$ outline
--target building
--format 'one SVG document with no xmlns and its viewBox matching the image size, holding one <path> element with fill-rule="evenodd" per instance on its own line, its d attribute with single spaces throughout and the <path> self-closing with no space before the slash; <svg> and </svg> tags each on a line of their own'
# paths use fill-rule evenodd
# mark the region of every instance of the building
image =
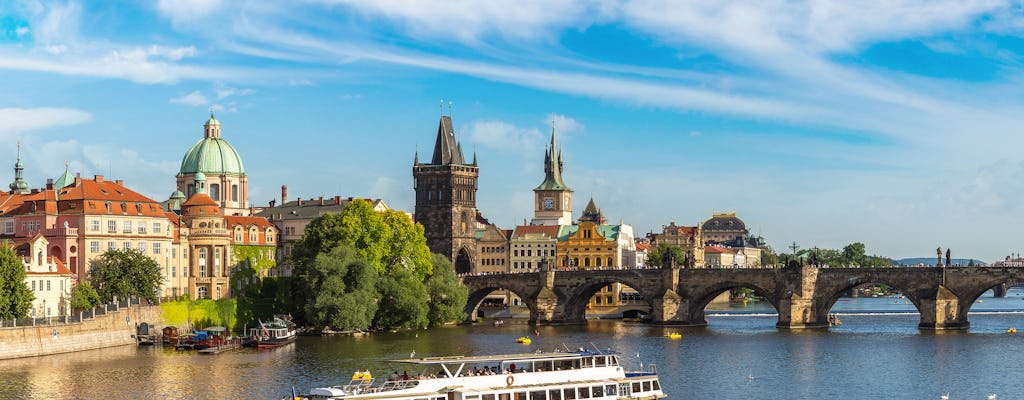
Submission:
<svg viewBox="0 0 1024 400">
<path fill-rule="evenodd" d="M 509 263 L 510 267 L 509 272 L 515 273 L 536 272 L 541 260 L 545 259 L 554 260 L 557 256 L 557 248 L 558 236 L 560 227 L 556 225 L 525 225 L 516 227 L 511 236 L 509 245 L 510 249 Z"/>
<path fill-rule="evenodd" d="M 328 198 L 321 197 L 305 199 L 299 198 L 289 201 L 287 187 L 283 185 L 281 193 L 281 205 L 271 201 L 270 206 L 258 212 L 256 216 L 267 219 L 280 233 L 280 237 L 276 244 L 277 264 L 268 274 L 272 276 L 291 276 L 293 268 L 288 259 L 295 245 L 302 237 L 306 226 L 316 218 L 328 213 L 340 214 L 353 201 L 358 198 L 335 196 Z M 382 199 L 361 199 L 370 203 L 375 212 L 383 212 L 390 209 Z"/>
<path fill-rule="evenodd" d="M 713 242 L 727 242 L 735 240 L 737 237 L 744 238 L 748 235 L 749 231 L 742 220 L 737 217 L 735 212 L 723 213 L 713 212 L 712 217 L 704 221 L 701 225 L 701 233 L 704 243 Z"/>
<path fill-rule="evenodd" d="M 651 249 L 651 245 L 647 242 L 642 239 L 638 239 L 635 244 L 636 251 L 635 256 L 635 264 L 637 268 L 647 268 L 646 261 L 648 255 Z"/>
<path fill-rule="evenodd" d="M 688 255 L 693 257 L 693 268 L 700 268 L 705 266 L 704 242 L 702 234 L 702 230 L 700 226 L 677 226 L 674 221 L 667 225 L 663 225 L 661 233 L 651 234 L 648 235 L 652 247 L 663 243 L 672 246 L 681 248 Z M 683 264 L 685 260 L 678 260 L 678 264 Z"/>
<path fill-rule="evenodd" d="M 478 257 L 473 273 L 505 273 L 510 271 L 509 262 L 509 241 L 510 231 L 502 230 L 496 225 L 491 223 L 478 212 L 476 224 L 477 229 L 476 234 Z"/>
<path fill-rule="evenodd" d="M 182 160 L 179 172 L 176 177 L 177 183 L 177 190 L 183 193 L 185 197 L 191 197 L 196 191 L 196 175 L 201 172 L 206 180 L 209 195 L 225 215 L 249 215 L 248 180 L 241 158 L 235 150 L 221 135 L 221 124 L 212 114 L 204 124 L 203 137 L 186 152 Z"/>
<path fill-rule="evenodd" d="M 30 317 L 43 317 L 64 316 L 70 314 L 70 293 L 74 274 L 57 257 L 47 256 L 49 243 L 42 234 L 38 233 L 26 243 L 14 249 L 26 268 L 25 284 L 32 290 L 34 297 L 29 313 Z"/>
<path fill-rule="evenodd" d="M 706 266 L 710 268 L 730 267 L 741 267 L 745 265 L 745 257 L 744 252 L 729 248 L 718 246 L 706 246 L 704 250 Z"/>
<path fill-rule="evenodd" d="M 568 269 L 620 269 L 617 238 L 619 231 L 619 226 L 607 225 L 597 225 L 591 222 L 582 222 L 577 225 L 567 225 L 561 226 L 558 235 L 557 249 L 558 267 Z"/>
<path fill-rule="evenodd" d="M 568 225 L 572 223 L 572 200 L 573 192 L 563 181 L 562 176 L 563 164 L 562 153 L 557 144 L 555 131 L 552 127 L 551 142 L 545 154 L 544 167 L 545 177 L 541 184 L 534 189 L 535 195 L 535 214 L 530 225 Z"/>
<path fill-rule="evenodd" d="M 214 200 L 207 194 L 204 176 L 202 172 L 195 174 L 194 185 L 194 192 L 182 206 L 180 224 L 183 234 L 180 244 L 183 254 L 187 257 L 188 273 L 188 292 L 193 299 L 218 299 L 231 296 L 229 281 L 232 262 L 230 262 L 231 238 L 227 223 L 219 206 L 219 202 Z"/>
<path fill-rule="evenodd" d="M 460 143 L 456 141 L 450 116 L 442 116 L 439 125 L 432 160 L 428 163 L 420 163 L 417 151 L 414 159 L 413 170 L 415 197 L 415 221 L 423 225 L 427 244 L 431 251 L 449 257 L 457 273 L 470 273 L 477 260 L 476 237 L 476 194 L 479 172 L 475 155 L 472 163 L 467 163 L 464 158 Z"/>
</svg>

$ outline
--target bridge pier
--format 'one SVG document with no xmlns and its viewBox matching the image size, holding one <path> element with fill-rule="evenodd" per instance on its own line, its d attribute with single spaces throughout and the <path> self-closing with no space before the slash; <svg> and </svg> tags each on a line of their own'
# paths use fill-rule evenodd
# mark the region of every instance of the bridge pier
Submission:
<svg viewBox="0 0 1024 400">
<path fill-rule="evenodd" d="M 1005 298 L 1007 295 L 1008 285 L 1006 284 L 1002 284 L 996 286 L 992 288 L 992 290 L 994 294 L 993 298 Z"/>
<path fill-rule="evenodd" d="M 921 316 L 921 321 L 919 324 L 919 329 L 928 330 L 960 330 L 969 329 L 970 323 L 965 312 L 961 312 L 960 304 L 960 299 L 952 292 L 943 285 L 939 285 L 934 300 L 930 299 L 926 299 L 920 300 L 918 306 Z"/>
</svg>

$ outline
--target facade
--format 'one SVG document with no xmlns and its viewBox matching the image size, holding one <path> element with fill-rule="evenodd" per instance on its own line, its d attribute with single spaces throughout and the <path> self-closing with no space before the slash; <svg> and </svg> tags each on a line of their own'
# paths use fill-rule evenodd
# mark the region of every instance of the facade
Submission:
<svg viewBox="0 0 1024 400">
<path fill-rule="evenodd" d="M 725 267 L 727 268 L 743 266 L 745 262 L 743 253 L 730 248 L 715 246 L 706 246 L 704 250 L 705 252 L 705 261 L 708 268 L 716 268 Z"/>
<path fill-rule="evenodd" d="M 743 221 L 736 217 L 736 212 L 723 213 L 713 212 L 712 217 L 702 223 L 701 228 L 702 238 L 704 243 L 713 242 L 727 242 L 735 240 L 738 237 L 745 238 L 749 232 Z"/>
<path fill-rule="evenodd" d="M 258 277 L 271 276 L 272 272 L 276 269 L 277 257 L 276 258 L 278 230 L 265 218 L 253 216 L 224 216 L 227 227 L 231 233 L 231 248 L 230 253 L 236 267 L 254 268 Z"/>
<path fill-rule="evenodd" d="M 509 258 L 510 272 L 515 273 L 536 272 L 542 259 L 554 260 L 557 256 L 557 240 L 560 227 L 555 225 L 525 225 L 516 227 L 511 236 L 509 245 L 510 249 Z"/>
<path fill-rule="evenodd" d="M 185 197 L 191 197 L 196 191 L 196 174 L 202 173 L 207 185 L 207 193 L 218 205 L 225 215 L 249 215 L 248 180 L 241 158 L 235 150 L 221 135 L 221 123 L 211 115 L 204 125 L 203 137 L 192 146 L 183 157 L 179 172 L 176 177 L 177 181 L 177 190 L 184 193 Z"/>
<path fill-rule="evenodd" d="M 561 151 L 558 146 L 554 129 L 552 129 L 551 142 L 545 154 L 545 177 L 543 182 L 534 189 L 535 197 L 535 215 L 530 225 L 568 225 L 572 223 L 572 200 L 573 192 L 562 180 L 563 161 Z"/>
<path fill-rule="evenodd" d="M 73 273 L 56 257 L 46 256 L 50 244 L 43 235 L 37 233 L 30 241 L 15 249 L 22 260 L 26 269 L 26 283 L 35 295 L 29 315 L 33 317 L 48 317 L 70 315 L 70 295 Z"/>
<path fill-rule="evenodd" d="M 299 198 L 292 201 L 288 201 L 287 187 L 282 185 L 281 204 L 272 203 L 266 208 L 257 213 L 256 216 L 267 219 L 275 228 L 280 233 L 280 237 L 276 244 L 277 265 L 267 273 L 271 276 L 291 276 L 293 267 L 288 260 L 294 246 L 302 237 L 306 226 L 314 219 L 327 213 L 341 213 L 353 201 L 358 198 L 336 196 L 329 198 L 322 197 L 305 199 Z M 370 203 L 375 211 L 382 212 L 391 209 L 380 199 L 361 199 Z"/>
<path fill-rule="evenodd" d="M 604 225 L 597 225 L 591 222 L 582 222 L 577 225 L 569 225 L 561 226 L 558 234 L 557 251 L 558 262 L 557 266 L 564 269 L 620 269 L 618 246 L 617 240 L 620 226 Z"/>
<path fill-rule="evenodd" d="M 642 242 L 638 240 L 635 244 L 636 251 L 635 256 L 635 266 L 638 268 L 647 268 L 646 260 L 651 248 L 650 243 Z"/>
<path fill-rule="evenodd" d="M 460 144 L 456 140 L 450 116 L 442 116 L 439 125 L 432 160 L 428 163 L 420 163 L 417 153 L 414 159 L 413 170 L 415 197 L 415 221 L 423 225 L 427 244 L 432 252 L 449 256 L 457 273 L 470 273 L 476 262 L 477 256 L 476 241 L 476 199 L 477 181 L 479 173 L 475 155 L 472 163 L 466 163 Z"/>
<path fill-rule="evenodd" d="M 509 238 L 510 232 L 501 229 L 496 225 L 491 223 L 478 212 L 476 225 L 477 227 L 476 236 L 478 253 L 477 262 L 472 272 L 478 274 L 482 273 L 486 274 L 491 273 L 504 273 L 509 272 Z"/>
<path fill-rule="evenodd" d="M 681 248 L 687 255 L 692 255 L 694 262 L 693 268 L 701 268 L 705 266 L 704 241 L 701 226 L 677 226 L 674 221 L 668 225 L 664 225 L 661 233 L 653 234 L 649 234 L 649 238 L 652 246 L 656 246 L 662 243 Z M 684 262 L 679 259 L 679 263 Z"/>
<path fill-rule="evenodd" d="M 221 213 L 219 203 L 206 194 L 205 180 L 202 173 L 197 173 L 195 179 L 195 191 L 182 206 L 181 225 L 184 236 L 181 243 L 181 247 L 188 260 L 189 271 L 188 282 L 188 292 L 193 299 L 218 299 L 231 296 L 229 279 L 232 267 L 230 262 L 231 236 L 225 218 Z"/>
</svg>

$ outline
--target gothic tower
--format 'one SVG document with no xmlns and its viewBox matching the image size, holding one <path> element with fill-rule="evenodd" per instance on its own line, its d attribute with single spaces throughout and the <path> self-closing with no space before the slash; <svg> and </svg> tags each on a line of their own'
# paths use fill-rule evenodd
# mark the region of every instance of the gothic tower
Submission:
<svg viewBox="0 0 1024 400">
<path fill-rule="evenodd" d="M 563 182 L 561 172 L 563 168 L 562 154 L 557 144 L 555 131 L 552 127 L 551 141 L 545 156 L 545 179 L 539 186 L 534 189 L 535 195 L 535 215 L 530 225 L 572 225 L 572 197 L 573 191 Z"/>
<path fill-rule="evenodd" d="M 20 138 L 18 144 L 18 155 L 17 160 L 14 167 L 15 173 L 15 179 L 9 186 L 11 190 L 11 193 L 21 194 L 25 194 L 29 193 L 28 183 L 23 180 L 23 165 L 20 159 Z"/>
<path fill-rule="evenodd" d="M 442 116 L 439 125 L 432 160 L 428 163 L 420 163 L 416 152 L 413 168 L 414 188 L 416 197 L 415 204 L 415 220 L 424 226 L 427 244 L 432 252 L 442 254 L 450 258 L 457 273 L 469 273 L 477 257 L 475 240 L 476 226 L 476 206 L 475 197 L 479 173 L 475 153 L 472 163 L 465 163 L 460 143 L 456 140 L 450 116 Z"/>
</svg>

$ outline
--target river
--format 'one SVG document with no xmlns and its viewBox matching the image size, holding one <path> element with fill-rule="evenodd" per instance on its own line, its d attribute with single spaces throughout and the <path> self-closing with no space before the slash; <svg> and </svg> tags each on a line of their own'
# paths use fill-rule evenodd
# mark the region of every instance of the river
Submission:
<svg viewBox="0 0 1024 400">
<path fill-rule="evenodd" d="M 379 378 L 392 367 L 385 361 L 409 356 L 476 355 L 596 346 L 621 352 L 624 365 L 639 367 L 640 362 L 656 365 L 669 399 L 935 399 L 947 392 L 951 399 L 984 399 L 991 393 L 1002 399 L 1024 398 L 1024 381 L 1016 367 L 1024 365 L 1024 291 L 1013 289 L 1005 300 L 986 296 L 972 308 L 970 331 L 944 332 L 919 331 L 914 307 L 897 298 L 841 299 L 832 311 L 839 314 L 843 325 L 827 330 L 776 330 L 776 317 L 770 305 L 753 303 L 745 307 L 719 307 L 707 310 L 709 326 L 697 328 L 664 327 L 613 321 L 593 321 L 585 326 L 542 326 L 530 346 L 515 345 L 514 338 L 532 333 L 533 327 L 510 320 L 500 327 L 481 325 L 380 333 L 361 337 L 302 337 L 294 344 L 275 350 L 258 352 L 248 349 L 210 357 L 155 347 L 123 347 L 36 358 L 0 361 L 0 398 L 173 399 L 277 399 L 288 394 L 293 385 L 300 393 L 310 387 L 345 383 L 355 369 L 370 369 Z M 663 338 L 665 332 L 682 332 L 682 340 Z M 1005 333 L 1010 326 L 1023 328 L 1019 336 Z"/>
</svg>

